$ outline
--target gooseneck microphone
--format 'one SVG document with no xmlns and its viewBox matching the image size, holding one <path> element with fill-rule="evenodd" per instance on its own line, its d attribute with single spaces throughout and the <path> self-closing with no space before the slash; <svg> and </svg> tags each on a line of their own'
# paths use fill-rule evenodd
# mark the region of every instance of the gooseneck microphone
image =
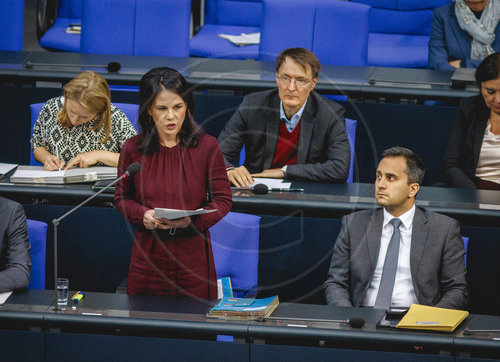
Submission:
<svg viewBox="0 0 500 362">
<path fill-rule="evenodd" d="M 322 319 L 305 318 L 285 317 L 262 317 L 256 320 L 264 323 L 267 320 L 289 320 L 294 321 L 317 322 L 330 322 L 350 325 L 353 328 L 362 328 L 365 323 L 365 319 L 358 317 L 353 317 L 349 319 L 345 320 Z"/>
<path fill-rule="evenodd" d="M 99 191 L 86 199 L 76 206 L 60 217 L 52 220 L 54 227 L 54 282 L 55 298 L 56 296 L 54 310 L 57 311 L 61 310 L 58 305 L 57 300 L 57 289 L 58 267 L 58 262 L 57 253 L 58 249 L 57 244 L 57 228 L 61 220 L 68 216 L 77 210 L 81 207 L 86 204 L 121 180 L 128 177 L 132 176 L 136 174 L 140 171 L 141 167 L 141 163 L 135 162 L 137 163 L 132 163 L 122 175 Z"/>
<path fill-rule="evenodd" d="M 26 68 L 31 68 L 39 66 L 44 67 L 65 67 L 88 68 L 101 68 L 109 70 L 107 71 L 113 73 L 118 72 L 121 68 L 121 64 L 117 62 L 110 62 L 105 65 L 92 65 L 70 64 L 65 64 L 43 63 L 35 63 L 28 61 L 27 60 L 24 64 L 25 69 Z"/>
<path fill-rule="evenodd" d="M 270 188 L 265 184 L 260 183 L 253 186 L 248 189 L 247 188 L 231 187 L 231 190 L 235 190 L 250 191 L 254 193 L 255 194 L 266 194 L 269 192 L 304 192 L 304 188 Z"/>
</svg>

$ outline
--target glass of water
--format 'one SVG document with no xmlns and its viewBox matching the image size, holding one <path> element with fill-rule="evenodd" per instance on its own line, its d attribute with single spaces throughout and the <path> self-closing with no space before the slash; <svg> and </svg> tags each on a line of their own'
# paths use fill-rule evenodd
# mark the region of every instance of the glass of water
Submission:
<svg viewBox="0 0 500 362">
<path fill-rule="evenodd" d="M 68 296 L 69 280 L 65 278 L 58 278 L 57 281 L 57 303 L 59 308 L 64 309 L 65 309 L 66 306 L 68 301 Z"/>
</svg>

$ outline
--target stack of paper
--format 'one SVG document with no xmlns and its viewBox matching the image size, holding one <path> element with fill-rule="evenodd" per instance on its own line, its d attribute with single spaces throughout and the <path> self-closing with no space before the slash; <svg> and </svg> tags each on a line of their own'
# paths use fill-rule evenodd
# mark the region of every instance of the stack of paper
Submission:
<svg viewBox="0 0 500 362">
<path fill-rule="evenodd" d="M 10 177 L 10 181 L 14 183 L 27 183 L 50 184 L 60 184 L 73 183 L 94 182 L 99 180 L 116 178 L 117 173 L 117 169 L 113 167 L 104 166 L 85 168 L 74 168 L 64 171 L 47 171 L 41 166 L 19 166 L 12 176 Z"/>
<path fill-rule="evenodd" d="M 218 34 L 218 36 L 227 40 L 228 40 L 235 45 L 240 46 L 259 44 L 260 42 L 260 33 L 256 32 L 258 33 L 242 33 L 239 35 L 222 34 Z"/>
<path fill-rule="evenodd" d="M 279 304 L 278 296 L 275 296 L 261 299 L 245 298 L 240 298 L 224 297 L 211 309 L 207 315 L 208 318 L 237 319 L 249 320 L 250 319 L 257 319 L 261 317 L 269 317 Z"/>
<path fill-rule="evenodd" d="M 0 179 L 2 178 L 8 173 L 18 166 L 17 164 L 4 163 L 0 163 Z"/>
<path fill-rule="evenodd" d="M 413 304 L 409 310 L 396 327 L 399 328 L 451 332 L 470 314 L 466 311 L 433 307 Z"/>
<path fill-rule="evenodd" d="M 203 209 L 201 208 L 194 210 L 168 209 L 169 208 L 154 208 L 154 217 L 159 220 L 164 218 L 166 219 L 173 220 L 184 217 L 188 216 L 192 216 L 214 212 L 217 210 L 215 209 Z"/>
</svg>

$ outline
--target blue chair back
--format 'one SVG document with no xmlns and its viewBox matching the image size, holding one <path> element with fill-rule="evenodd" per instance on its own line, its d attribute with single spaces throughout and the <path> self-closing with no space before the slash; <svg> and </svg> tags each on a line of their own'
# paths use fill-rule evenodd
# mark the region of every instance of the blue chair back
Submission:
<svg viewBox="0 0 500 362">
<path fill-rule="evenodd" d="M 348 183 L 352 183 L 353 181 L 354 171 L 355 149 L 355 141 L 356 135 L 357 121 L 356 120 L 348 119 L 346 117 L 345 122 L 346 130 L 348 139 L 350 146 L 350 156 L 351 154 L 349 172 L 348 177 L 346 181 Z"/>
<path fill-rule="evenodd" d="M 244 26 L 259 27 L 261 24 L 262 4 L 262 0 L 205 0 L 205 12 L 204 23 L 207 24 L 233 25 Z"/>
<path fill-rule="evenodd" d="M 277 55 L 284 49 L 294 47 L 301 47 L 312 50 L 313 46 L 313 38 L 315 19 L 315 1 L 305 0 L 264 0 L 263 5 L 261 33 L 260 42 L 259 55 L 258 60 L 267 61 L 274 61 Z"/>
<path fill-rule="evenodd" d="M 30 131 L 30 138 L 32 137 L 33 133 L 33 128 L 38 118 L 40 112 L 45 103 L 46 102 L 41 102 L 43 103 L 39 103 L 31 104 L 30 107 L 31 124 Z M 34 157 L 33 150 L 30 143 L 30 165 L 34 165 L 41 166 L 42 164 L 37 161 Z"/>
<path fill-rule="evenodd" d="M 138 114 L 139 107 L 137 104 L 121 103 L 113 103 L 113 105 L 123 111 L 129 120 L 139 133 Z"/>
<path fill-rule="evenodd" d="M 226 216 L 215 225 L 210 228 L 211 240 L 217 277 L 218 279 L 229 276 L 233 287 L 233 292 L 235 297 L 244 297 L 247 291 L 257 288 L 258 281 L 259 239 L 259 233 L 260 217 L 255 215 L 245 214 L 233 212 L 229 212 Z"/>
<path fill-rule="evenodd" d="M 28 233 L 30 245 L 31 267 L 30 283 L 28 287 L 30 289 L 45 289 L 45 275 L 46 253 L 46 246 L 47 224 L 43 222 L 27 219 Z"/>
<path fill-rule="evenodd" d="M 0 50 L 7 51 L 21 51 L 23 48 L 23 37 L 24 15 L 24 0 L 7 0 L 2 2 L 2 8 L 0 14 Z"/>
<path fill-rule="evenodd" d="M 317 3 L 315 22 L 314 26 L 312 50 L 322 64 L 366 66 L 368 58 L 368 47 L 370 6 L 350 2 L 326 0 L 318 0 Z"/>
</svg>

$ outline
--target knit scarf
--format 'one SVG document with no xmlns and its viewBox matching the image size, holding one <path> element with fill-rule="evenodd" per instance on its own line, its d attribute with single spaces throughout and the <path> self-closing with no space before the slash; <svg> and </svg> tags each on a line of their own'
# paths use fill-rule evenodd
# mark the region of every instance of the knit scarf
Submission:
<svg viewBox="0 0 500 362">
<path fill-rule="evenodd" d="M 464 0 L 455 0 L 455 12 L 460 27 L 472 37 L 471 48 L 471 59 L 481 61 L 487 56 L 495 52 L 494 51 L 491 46 L 495 39 L 495 30 L 500 19 L 500 0 L 488 0 L 479 20 L 476 17 Z"/>
</svg>

